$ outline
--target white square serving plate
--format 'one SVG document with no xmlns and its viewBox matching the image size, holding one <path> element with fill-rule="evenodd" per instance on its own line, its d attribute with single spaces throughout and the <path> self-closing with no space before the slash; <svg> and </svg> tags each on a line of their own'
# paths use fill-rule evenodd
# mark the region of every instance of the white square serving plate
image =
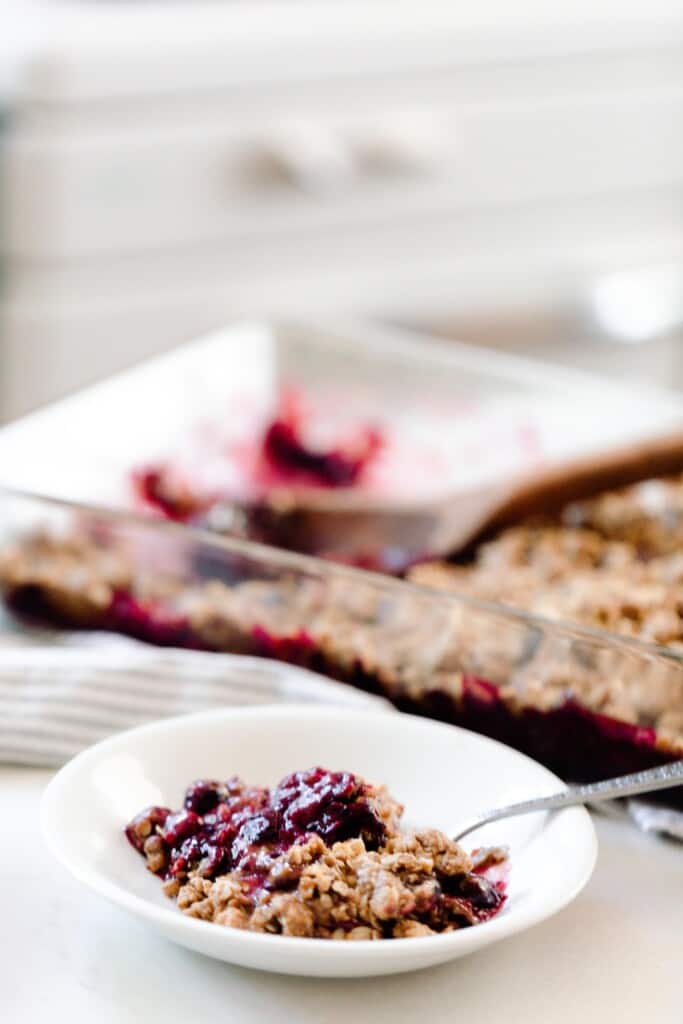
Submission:
<svg viewBox="0 0 683 1024">
<path fill-rule="evenodd" d="M 365 323 L 318 323 L 238 322 L 92 386 L 0 429 L 0 484 L 70 500 L 118 506 L 131 504 L 130 471 L 134 466 L 177 455 L 192 460 L 211 432 L 214 443 L 234 443 L 268 419 L 284 388 L 304 394 L 323 437 L 350 423 L 378 423 L 392 442 L 372 486 L 386 498 L 422 495 L 427 499 L 466 490 L 525 471 L 533 466 L 652 436 L 683 424 L 683 403 L 676 393 L 654 388 L 638 388 L 577 371 L 402 330 Z"/>
</svg>

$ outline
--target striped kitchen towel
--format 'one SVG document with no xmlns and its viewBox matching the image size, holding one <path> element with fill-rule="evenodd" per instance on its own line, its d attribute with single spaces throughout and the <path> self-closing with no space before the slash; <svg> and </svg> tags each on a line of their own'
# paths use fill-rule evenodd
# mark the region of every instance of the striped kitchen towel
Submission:
<svg viewBox="0 0 683 1024">
<path fill-rule="evenodd" d="M 165 717 L 226 706 L 291 702 L 320 702 L 346 706 L 391 708 L 388 702 L 300 668 L 258 658 L 152 647 L 112 634 L 76 633 L 34 629 L 23 632 L 0 632 L 0 763 L 48 767 L 58 767 L 84 748 L 118 731 Z M 631 818 L 640 829 L 683 839 L 683 813 L 640 800 L 628 800 L 594 807 L 603 814 Z"/>
<path fill-rule="evenodd" d="M 161 718 L 219 707 L 290 702 L 319 702 L 362 707 L 389 706 L 386 702 L 298 667 L 258 658 L 149 647 L 136 641 L 93 634 L 52 634 L 52 644 L 34 643 L 38 637 L 2 637 L 0 644 L 0 762 L 36 766 L 59 766 L 81 750 L 115 732 Z"/>
</svg>

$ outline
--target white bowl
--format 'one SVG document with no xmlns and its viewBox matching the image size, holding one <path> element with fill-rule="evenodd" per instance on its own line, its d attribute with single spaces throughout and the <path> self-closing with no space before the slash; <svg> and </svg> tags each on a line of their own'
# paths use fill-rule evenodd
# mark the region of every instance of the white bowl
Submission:
<svg viewBox="0 0 683 1024">
<path fill-rule="evenodd" d="M 185 917 L 162 893 L 159 880 L 146 871 L 143 861 L 127 842 L 121 830 L 128 819 L 148 804 L 180 806 L 185 785 L 201 776 L 225 778 L 235 773 L 252 783 L 273 784 L 288 772 L 317 765 L 353 771 L 376 783 L 384 783 L 405 806 L 406 826 L 436 826 L 448 832 L 475 810 L 554 791 L 563 784 L 543 767 L 508 747 L 462 729 L 406 715 L 325 707 L 289 705 L 218 710 L 167 720 L 119 734 L 81 753 L 56 775 L 45 792 L 42 809 L 44 834 L 50 848 L 75 877 L 179 944 L 226 962 L 288 974 L 347 977 L 396 973 L 438 964 L 471 953 L 543 920 L 567 904 L 589 879 L 596 857 L 596 836 L 588 814 L 582 807 L 502 821 L 472 836 L 472 845 L 500 843 L 510 846 L 511 866 L 508 901 L 499 916 L 481 925 L 442 935 L 397 940 L 346 942 L 270 935 L 227 928 Z"/>
</svg>

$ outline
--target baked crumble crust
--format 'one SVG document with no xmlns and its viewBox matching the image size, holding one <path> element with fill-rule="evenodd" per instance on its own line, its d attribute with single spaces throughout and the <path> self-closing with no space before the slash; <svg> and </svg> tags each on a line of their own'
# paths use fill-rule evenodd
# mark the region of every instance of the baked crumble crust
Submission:
<svg viewBox="0 0 683 1024">
<path fill-rule="evenodd" d="M 171 576 L 133 574 L 129 553 L 81 536 L 76 541 L 35 536 L 0 554 L 0 581 L 10 602 L 22 607 L 24 599 L 64 624 L 93 628 L 115 628 L 145 626 L 144 615 L 150 616 L 153 640 L 208 649 L 265 654 L 302 663 L 379 690 L 397 702 L 419 702 L 427 693 L 440 692 L 459 705 L 472 675 L 497 683 L 497 696 L 515 713 L 528 706 L 546 712 L 570 698 L 599 713 L 656 731 L 656 742 L 664 752 L 683 752 L 683 677 L 655 661 L 630 665 L 623 651 L 575 646 L 569 640 L 533 645 L 526 631 L 502 618 L 492 631 L 490 616 L 465 605 L 439 608 L 410 591 L 400 596 L 379 595 L 347 581 L 286 578 L 270 581 L 175 583 Z M 484 547 L 472 567 L 426 564 L 415 568 L 410 577 L 421 584 L 515 604 L 550 617 L 568 619 L 683 649 L 683 565 L 676 554 L 644 562 L 626 558 L 623 547 L 583 531 L 570 539 L 557 527 L 516 527 Z"/>
<path fill-rule="evenodd" d="M 76 526 L 73 536 L 31 535 L 0 551 L 0 585 L 11 608 L 71 627 L 114 629 L 158 644 L 260 655 L 293 662 L 384 695 L 401 708 L 474 728 L 520 748 L 567 779 L 584 782 L 637 770 L 683 756 L 683 671 L 676 662 L 653 654 L 631 655 L 627 649 L 527 627 L 510 617 L 463 603 L 439 603 L 416 589 L 379 590 L 342 577 L 280 576 L 276 578 L 188 580 L 187 563 L 174 567 L 163 549 L 154 568 L 148 551 L 107 531 Z M 678 504 L 683 503 L 683 477 L 629 488 L 567 509 L 556 521 L 531 522 L 509 529 L 478 549 L 470 565 L 428 563 L 414 568 L 409 578 L 426 586 L 513 605 L 547 617 L 612 631 L 625 637 L 656 643 L 679 655 L 683 653 L 683 549 L 677 550 Z M 656 524 L 650 484 L 660 484 L 673 512 Z"/>
<path fill-rule="evenodd" d="M 630 661 L 624 651 L 590 646 L 561 636 L 538 643 L 532 632 L 501 616 L 493 630 L 490 614 L 465 605 L 439 606 L 414 591 L 384 595 L 341 578 L 249 580 L 232 584 L 215 579 L 190 585 L 169 573 L 134 572 L 134 552 L 84 535 L 74 538 L 31 537 L 0 553 L 0 583 L 10 604 L 21 611 L 38 612 L 72 627 L 121 629 L 158 643 L 264 655 L 296 662 L 380 692 L 401 706 L 454 720 L 473 699 L 491 703 L 483 680 L 495 684 L 495 699 L 516 717 L 528 710 L 546 713 L 573 703 L 648 732 L 635 734 L 666 756 L 683 756 L 683 674 L 653 658 Z M 611 542 L 593 532 L 544 525 L 513 528 L 483 547 L 471 567 L 427 563 L 412 570 L 411 579 L 425 585 L 516 605 L 544 615 L 608 629 L 639 639 L 649 639 L 683 652 L 683 560 L 678 554 L 638 560 L 623 542 Z"/>
<path fill-rule="evenodd" d="M 478 915 L 466 898 L 451 897 L 446 908 L 440 899 L 443 880 L 471 874 L 471 861 L 463 850 L 440 833 L 433 831 L 394 837 L 380 850 L 368 851 L 361 839 L 351 839 L 328 847 L 316 836 L 280 855 L 266 880 L 269 887 L 253 909 L 248 895 L 232 875 L 223 876 L 210 883 L 194 877 L 178 891 L 178 907 L 190 916 L 252 930 L 302 936 L 347 940 L 410 937 L 433 934 L 478 923 Z M 280 889 L 294 880 L 294 889 Z"/>
</svg>

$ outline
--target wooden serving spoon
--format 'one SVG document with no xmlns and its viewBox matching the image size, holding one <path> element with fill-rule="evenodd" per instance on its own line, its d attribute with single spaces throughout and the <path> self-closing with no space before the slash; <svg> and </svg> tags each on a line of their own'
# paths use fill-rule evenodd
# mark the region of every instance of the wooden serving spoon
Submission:
<svg viewBox="0 0 683 1024">
<path fill-rule="evenodd" d="M 370 566 L 375 555 L 378 568 L 399 571 L 416 559 L 452 556 L 499 530 L 532 514 L 557 512 L 568 503 L 592 497 L 605 490 L 624 486 L 650 478 L 683 471 L 683 431 L 675 431 L 606 451 L 545 465 L 535 471 L 435 500 L 403 504 L 371 501 L 364 495 L 350 491 L 275 495 L 259 513 L 267 522 L 268 532 L 288 547 L 310 553 L 327 555 L 356 562 L 367 552 Z"/>
</svg>

